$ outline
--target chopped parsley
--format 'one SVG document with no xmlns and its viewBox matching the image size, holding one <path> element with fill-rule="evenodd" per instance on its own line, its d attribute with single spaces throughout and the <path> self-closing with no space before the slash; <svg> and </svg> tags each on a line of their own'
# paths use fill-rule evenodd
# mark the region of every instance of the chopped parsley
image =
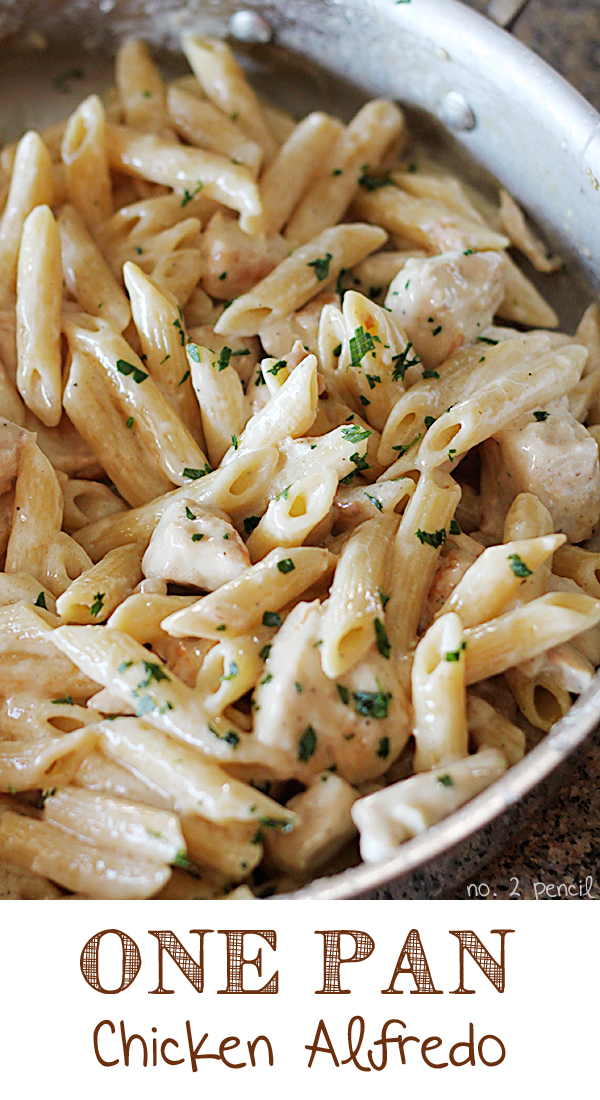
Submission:
<svg viewBox="0 0 600 1100">
<path fill-rule="evenodd" d="M 144 660 L 141 662 L 146 674 L 138 685 L 138 689 L 145 689 L 153 680 L 157 682 L 170 680 L 169 676 L 159 664 Z"/>
<path fill-rule="evenodd" d="M 266 372 L 276 377 L 279 372 L 283 369 L 287 368 L 287 364 L 286 360 L 281 360 L 277 362 L 271 367 Z"/>
<path fill-rule="evenodd" d="M 277 612 L 269 611 L 265 611 L 262 618 L 263 626 L 280 628 L 282 621 L 280 614 Z"/>
<path fill-rule="evenodd" d="M 436 549 L 440 548 L 446 540 L 446 530 L 442 528 L 432 532 L 425 531 L 419 528 L 415 533 L 421 544 L 426 544 Z"/>
<path fill-rule="evenodd" d="M 232 352 L 231 348 L 226 346 L 221 349 L 217 363 L 218 371 L 220 372 L 226 368 L 229 364 Z"/>
<path fill-rule="evenodd" d="M 525 578 L 532 575 L 532 571 L 518 554 L 515 553 L 508 556 L 510 567 L 515 576 L 521 578 Z"/>
<path fill-rule="evenodd" d="M 313 727 L 310 725 L 307 726 L 298 743 L 298 760 L 302 762 L 308 762 L 314 754 L 317 746 L 317 735 Z"/>
<path fill-rule="evenodd" d="M 227 277 L 227 271 L 224 271 L 219 274 L 219 281 L 224 281 Z"/>
<path fill-rule="evenodd" d="M 74 705 L 71 695 L 65 695 L 64 697 L 53 699 L 52 703 L 56 705 Z"/>
<path fill-rule="evenodd" d="M 251 535 L 252 533 L 260 523 L 260 517 L 254 516 L 249 516 L 244 519 L 243 524 L 244 530 L 247 535 Z"/>
<path fill-rule="evenodd" d="M 181 202 L 181 207 L 184 208 L 198 193 L 203 187 L 203 183 L 199 181 L 196 187 L 192 192 L 185 188 Z"/>
<path fill-rule="evenodd" d="M 534 417 L 537 422 L 543 422 L 547 420 L 550 414 L 546 411 L 538 410 L 533 413 Z"/>
<path fill-rule="evenodd" d="M 129 416 L 126 421 L 126 428 L 129 429 L 133 426 L 134 420 L 133 416 Z"/>
<path fill-rule="evenodd" d="M 340 480 L 340 484 L 346 485 L 351 483 L 356 473 L 370 468 L 370 466 L 366 459 L 356 452 L 349 456 L 350 460 L 355 466 L 355 470 Z"/>
<path fill-rule="evenodd" d="M 341 175 L 343 170 L 339 168 L 335 168 L 332 172 L 332 177 L 337 177 Z"/>
<path fill-rule="evenodd" d="M 384 625 L 379 618 L 374 618 L 374 626 L 377 646 L 379 653 L 385 658 L 389 660 L 391 648 L 389 640 Z"/>
<path fill-rule="evenodd" d="M 436 419 L 435 417 L 431 416 L 425 416 L 424 421 L 425 427 L 427 430 L 435 423 Z"/>
<path fill-rule="evenodd" d="M 90 607 L 90 613 L 94 616 L 98 616 L 103 606 L 105 595 L 105 593 L 97 592 L 94 597 L 94 601 Z"/>
<path fill-rule="evenodd" d="M 434 370 L 425 370 L 422 374 L 423 379 L 427 379 L 432 378 L 439 379 L 440 377 L 439 373 Z"/>
<path fill-rule="evenodd" d="M 273 677 L 271 673 L 267 673 L 261 681 L 262 686 L 263 685 L 267 685 L 272 681 Z"/>
<path fill-rule="evenodd" d="M 307 266 L 314 268 L 315 275 L 318 281 L 324 281 L 329 275 L 330 263 L 332 259 L 332 254 L 328 252 L 323 258 L 318 258 L 313 261 L 308 262 Z"/>
<path fill-rule="evenodd" d="M 188 871 L 194 870 L 194 865 L 187 856 L 185 850 L 182 850 L 177 853 L 172 861 L 172 866 Z"/>
<path fill-rule="evenodd" d="M 390 599 L 390 594 L 386 593 L 379 588 L 379 594 L 381 601 L 382 607 L 384 610 Z"/>
<path fill-rule="evenodd" d="M 266 661 L 269 656 L 271 648 L 271 644 L 267 644 L 262 647 L 259 653 L 260 658 Z"/>
<path fill-rule="evenodd" d="M 201 541 L 204 537 L 204 533 L 203 533 L 196 532 L 191 535 L 191 541 L 193 542 L 197 542 Z"/>
<path fill-rule="evenodd" d="M 118 372 L 125 376 L 132 375 L 135 383 L 140 384 L 148 377 L 148 373 L 143 371 L 126 361 L 119 358 L 116 363 L 116 367 Z"/>
<path fill-rule="evenodd" d="M 371 390 L 374 389 L 376 384 L 381 383 L 381 377 L 377 375 L 373 375 L 371 374 L 365 373 L 365 377 Z"/>
<path fill-rule="evenodd" d="M 277 564 L 277 569 L 283 574 L 287 574 L 295 569 L 294 563 L 290 557 L 286 559 L 280 560 Z"/>
<path fill-rule="evenodd" d="M 353 443 L 358 443 L 367 438 L 372 434 L 371 430 L 361 428 L 360 425 L 353 424 L 349 427 L 342 428 L 341 433 L 343 438 Z"/>
<path fill-rule="evenodd" d="M 334 357 L 339 358 L 340 355 L 342 350 L 342 344 L 340 343 L 334 348 L 332 353 Z"/>
<path fill-rule="evenodd" d="M 380 738 L 376 751 L 376 755 L 382 759 L 386 759 L 389 755 L 390 750 L 390 746 L 389 737 L 384 736 Z"/>
<path fill-rule="evenodd" d="M 35 601 L 34 607 L 36 606 L 47 610 L 45 595 L 44 591 L 40 591 Z"/>
<path fill-rule="evenodd" d="M 229 730 L 222 735 L 212 723 L 208 723 L 208 728 L 211 733 L 220 740 L 224 740 L 234 748 L 239 744 L 240 739 L 238 734 L 233 730 Z"/>
<path fill-rule="evenodd" d="M 460 646 L 458 650 L 454 651 L 449 651 L 444 654 L 444 658 L 446 662 L 459 662 L 461 653 L 466 649 L 466 641 L 462 641 Z"/>
<path fill-rule="evenodd" d="M 50 797 L 55 796 L 58 788 L 54 787 L 53 788 L 43 791 L 38 801 L 37 806 L 40 810 L 44 808 L 45 801 Z"/>
<path fill-rule="evenodd" d="M 412 447 L 419 443 L 422 438 L 422 433 L 419 433 L 413 440 L 408 443 L 404 445 L 397 445 L 392 447 L 393 450 L 397 451 L 399 457 L 404 457 Z"/>
<path fill-rule="evenodd" d="M 392 694 L 384 691 L 379 681 L 377 681 L 378 688 L 377 692 L 364 691 L 356 691 L 352 693 L 353 702 L 355 711 L 360 715 L 377 719 L 382 719 L 388 717 L 388 710 L 389 702 L 392 698 Z"/>
<path fill-rule="evenodd" d="M 451 535 L 461 535 L 462 533 L 461 529 L 458 523 L 455 519 L 451 519 L 449 530 Z"/>
<path fill-rule="evenodd" d="M 434 329 L 432 331 L 432 336 L 436 336 L 442 331 L 442 327 L 443 326 L 439 325 Z"/>
<path fill-rule="evenodd" d="M 457 449 L 455 448 L 450 448 L 448 452 L 448 457 L 450 462 L 452 463 L 457 453 Z"/>
<path fill-rule="evenodd" d="M 224 632 L 227 628 L 225 623 L 223 623 L 216 627 L 217 632 Z"/>
<path fill-rule="evenodd" d="M 177 330 L 179 335 L 181 346 L 184 347 L 185 345 L 185 335 L 181 321 L 178 317 L 173 321 L 173 325 Z"/>
<path fill-rule="evenodd" d="M 236 435 L 232 435 L 231 439 L 232 443 L 232 445 L 236 451 L 237 451 L 239 443 L 238 439 Z"/>
<path fill-rule="evenodd" d="M 287 485 L 281 493 L 276 496 L 275 500 L 277 501 L 281 499 L 288 500 L 289 489 L 291 488 L 291 485 Z"/>
<path fill-rule="evenodd" d="M 203 477 L 212 472 L 211 466 L 207 463 L 203 469 L 185 467 L 182 472 L 182 476 L 191 480 L 196 480 Z"/>
<path fill-rule="evenodd" d="M 363 357 L 370 351 L 374 351 L 375 345 L 371 334 L 367 331 L 365 331 L 363 326 L 359 326 L 355 331 L 354 336 L 351 338 L 349 343 L 351 358 L 350 366 L 359 366 Z"/>
<path fill-rule="evenodd" d="M 258 819 L 259 824 L 266 828 L 275 828 L 280 829 L 284 832 L 289 832 L 291 828 L 290 824 L 287 820 L 273 817 L 269 817 L 259 814 Z M 257 790 L 261 787 L 257 785 Z"/>
<path fill-rule="evenodd" d="M 366 406 L 370 405 L 370 400 L 363 395 L 364 394 L 359 394 L 359 399 L 362 405 Z"/>
<path fill-rule="evenodd" d="M 445 773 L 437 776 L 437 782 L 442 786 L 450 788 L 454 787 L 454 781 L 449 774 Z"/>
<path fill-rule="evenodd" d="M 343 704 L 347 705 L 349 701 L 349 693 L 347 688 L 340 684 L 336 684 L 338 694 Z"/>
<path fill-rule="evenodd" d="M 186 351 L 188 358 L 192 359 L 195 363 L 200 363 L 200 355 L 198 346 L 191 342 L 186 345 Z"/>
<path fill-rule="evenodd" d="M 137 702 L 136 711 L 136 717 L 141 717 L 145 714 L 156 709 L 157 703 L 148 695 L 143 697 Z"/>
<path fill-rule="evenodd" d="M 368 165 L 364 164 L 358 182 L 360 186 L 366 190 L 371 192 L 384 186 L 393 185 L 388 171 L 384 176 L 376 176 L 368 172 Z"/>
<path fill-rule="evenodd" d="M 120 675 L 124 673 L 133 665 L 133 660 L 125 660 L 118 666 L 117 671 Z"/>
<path fill-rule="evenodd" d="M 372 495 L 365 491 L 364 495 L 366 496 L 368 500 L 372 503 L 377 510 L 381 512 L 383 511 L 383 506 L 382 502 Z"/>
<path fill-rule="evenodd" d="M 478 342 L 482 342 L 492 346 L 498 345 L 499 341 L 491 338 L 487 338 L 483 336 L 480 336 L 477 338 Z"/>
<path fill-rule="evenodd" d="M 341 268 L 336 281 L 336 285 L 335 289 L 340 298 L 340 303 L 343 304 L 344 297 L 346 290 L 343 285 L 343 278 L 347 273 L 347 269 Z"/>
<path fill-rule="evenodd" d="M 300 682 L 296 681 L 295 684 L 295 689 L 297 693 L 302 693 L 303 691 L 303 686 Z"/>
<path fill-rule="evenodd" d="M 186 515 L 186 517 L 190 520 L 194 520 L 197 518 L 188 506 L 186 505 L 185 511 Z"/>
</svg>

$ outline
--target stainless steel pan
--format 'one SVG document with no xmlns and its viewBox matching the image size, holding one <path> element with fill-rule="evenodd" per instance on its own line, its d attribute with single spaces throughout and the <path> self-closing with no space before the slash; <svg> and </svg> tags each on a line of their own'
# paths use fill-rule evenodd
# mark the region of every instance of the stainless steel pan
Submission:
<svg viewBox="0 0 600 1100">
<path fill-rule="evenodd" d="M 191 0 L 183 10 L 178 0 L 0 0 L 0 36 L 7 39 L 0 51 L 0 124 L 5 137 L 29 124 L 49 121 L 52 104 L 50 77 L 59 77 L 56 97 L 62 116 L 88 89 L 87 80 L 96 86 L 104 71 L 102 59 L 124 35 L 138 34 L 160 46 L 176 49 L 182 29 L 235 37 L 244 47 L 260 88 L 298 112 L 320 105 L 348 117 L 364 96 L 384 95 L 401 101 L 424 129 L 439 156 L 464 159 L 465 171 L 480 182 L 495 176 L 518 198 L 569 262 L 569 275 L 556 278 L 556 302 L 565 326 L 573 324 L 585 300 L 584 281 L 596 292 L 600 284 L 600 116 L 552 70 L 503 31 L 454 0 L 293 0 L 256 1 L 241 12 L 228 0 Z M 600 682 L 597 677 L 591 688 L 528 756 L 491 788 L 440 825 L 403 846 L 392 860 L 373 866 L 362 865 L 331 878 L 319 880 L 295 896 L 306 899 L 435 897 L 472 874 L 543 808 L 564 780 L 566 771 L 600 721 Z M 85 75 L 61 83 L 60 75 L 82 69 Z M 51 49 L 39 53 L 42 35 Z"/>
</svg>

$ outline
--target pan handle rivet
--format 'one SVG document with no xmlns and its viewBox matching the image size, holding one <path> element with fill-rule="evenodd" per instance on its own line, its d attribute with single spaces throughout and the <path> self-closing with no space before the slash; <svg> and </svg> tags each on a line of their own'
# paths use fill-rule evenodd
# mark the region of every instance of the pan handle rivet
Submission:
<svg viewBox="0 0 600 1100">
<path fill-rule="evenodd" d="M 462 94 L 452 91 L 444 96 L 439 105 L 439 114 L 441 119 L 449 126 L 453 129 L 460 130 L 471 130 L 475 128 L 476 124 L 476 119 L 473 111 Z"/>
<path fill-rule="evenodd" d="M 229 24 L 229 34 L 240 41 L 265 44 L 272 40 L 274 33 L 272 28 L 264 17 L 251 10 L 238 10 L 231 17 Z"/>
</svg>

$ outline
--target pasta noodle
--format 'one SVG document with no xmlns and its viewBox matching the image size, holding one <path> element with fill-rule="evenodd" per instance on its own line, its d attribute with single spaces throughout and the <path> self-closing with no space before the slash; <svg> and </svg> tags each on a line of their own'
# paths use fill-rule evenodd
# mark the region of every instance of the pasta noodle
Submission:
<svg viewBox="0 0 600 1100">
<path fill-rule="evenodd" d="M 317 109 L 300 120 L 259 99 L 227 43 L 189 34 L 182 44 L 192 72 L 167 84 L 145 43 L 130 39 L 116 54 L 116 86 L 104 100 L 92 93 L 64 122 L 5 147 L 0 154 L 0 759 L 0 867 L 18 868 L 30 896 L 112 898 L 251 898 L 289 891 L 358 862 L 392 859 L 401 844 L 439 823 L 518 765 L 526 750 L 526 731 L 547 734 L 591 682 L 600 660 L 600 310 L 590 305 L 572 337 L 506 250 L 512 244 L 548 279 L 559 267 L 507 191 L 494 204 L 412 152 L 404 114 L 384 98 L 365 104 L 347 124 Z"/>
</svg>

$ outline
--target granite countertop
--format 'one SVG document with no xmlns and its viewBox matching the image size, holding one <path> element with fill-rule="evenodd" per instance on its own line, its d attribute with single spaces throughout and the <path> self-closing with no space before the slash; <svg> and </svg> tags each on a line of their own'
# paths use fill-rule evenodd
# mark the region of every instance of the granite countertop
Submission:
<svg viewBox="0 0 600 1100">
<path fill-rule="evenodd" d="M 598 732 L 574 770 L 571 777 L 541 817 L 530 824 L 527 835 L 518 837 L 492 862 L 468 882 L 444 896 L 454 899 L 463 899 L 477 895 L 488 898 L 517 896 L 542 900 L 565 896 L 571 886 L 570 896 L 580 895 L 600 900 L 600 734 Z M 512 33 L 541 56 L 575 86 L 596 108 L 600 111 L 600 3 L 596 0 L 528 0 L 512 25 Z M 485 15 L 488 6 L 487 0 L 465 0 Z"/>
</svg>

